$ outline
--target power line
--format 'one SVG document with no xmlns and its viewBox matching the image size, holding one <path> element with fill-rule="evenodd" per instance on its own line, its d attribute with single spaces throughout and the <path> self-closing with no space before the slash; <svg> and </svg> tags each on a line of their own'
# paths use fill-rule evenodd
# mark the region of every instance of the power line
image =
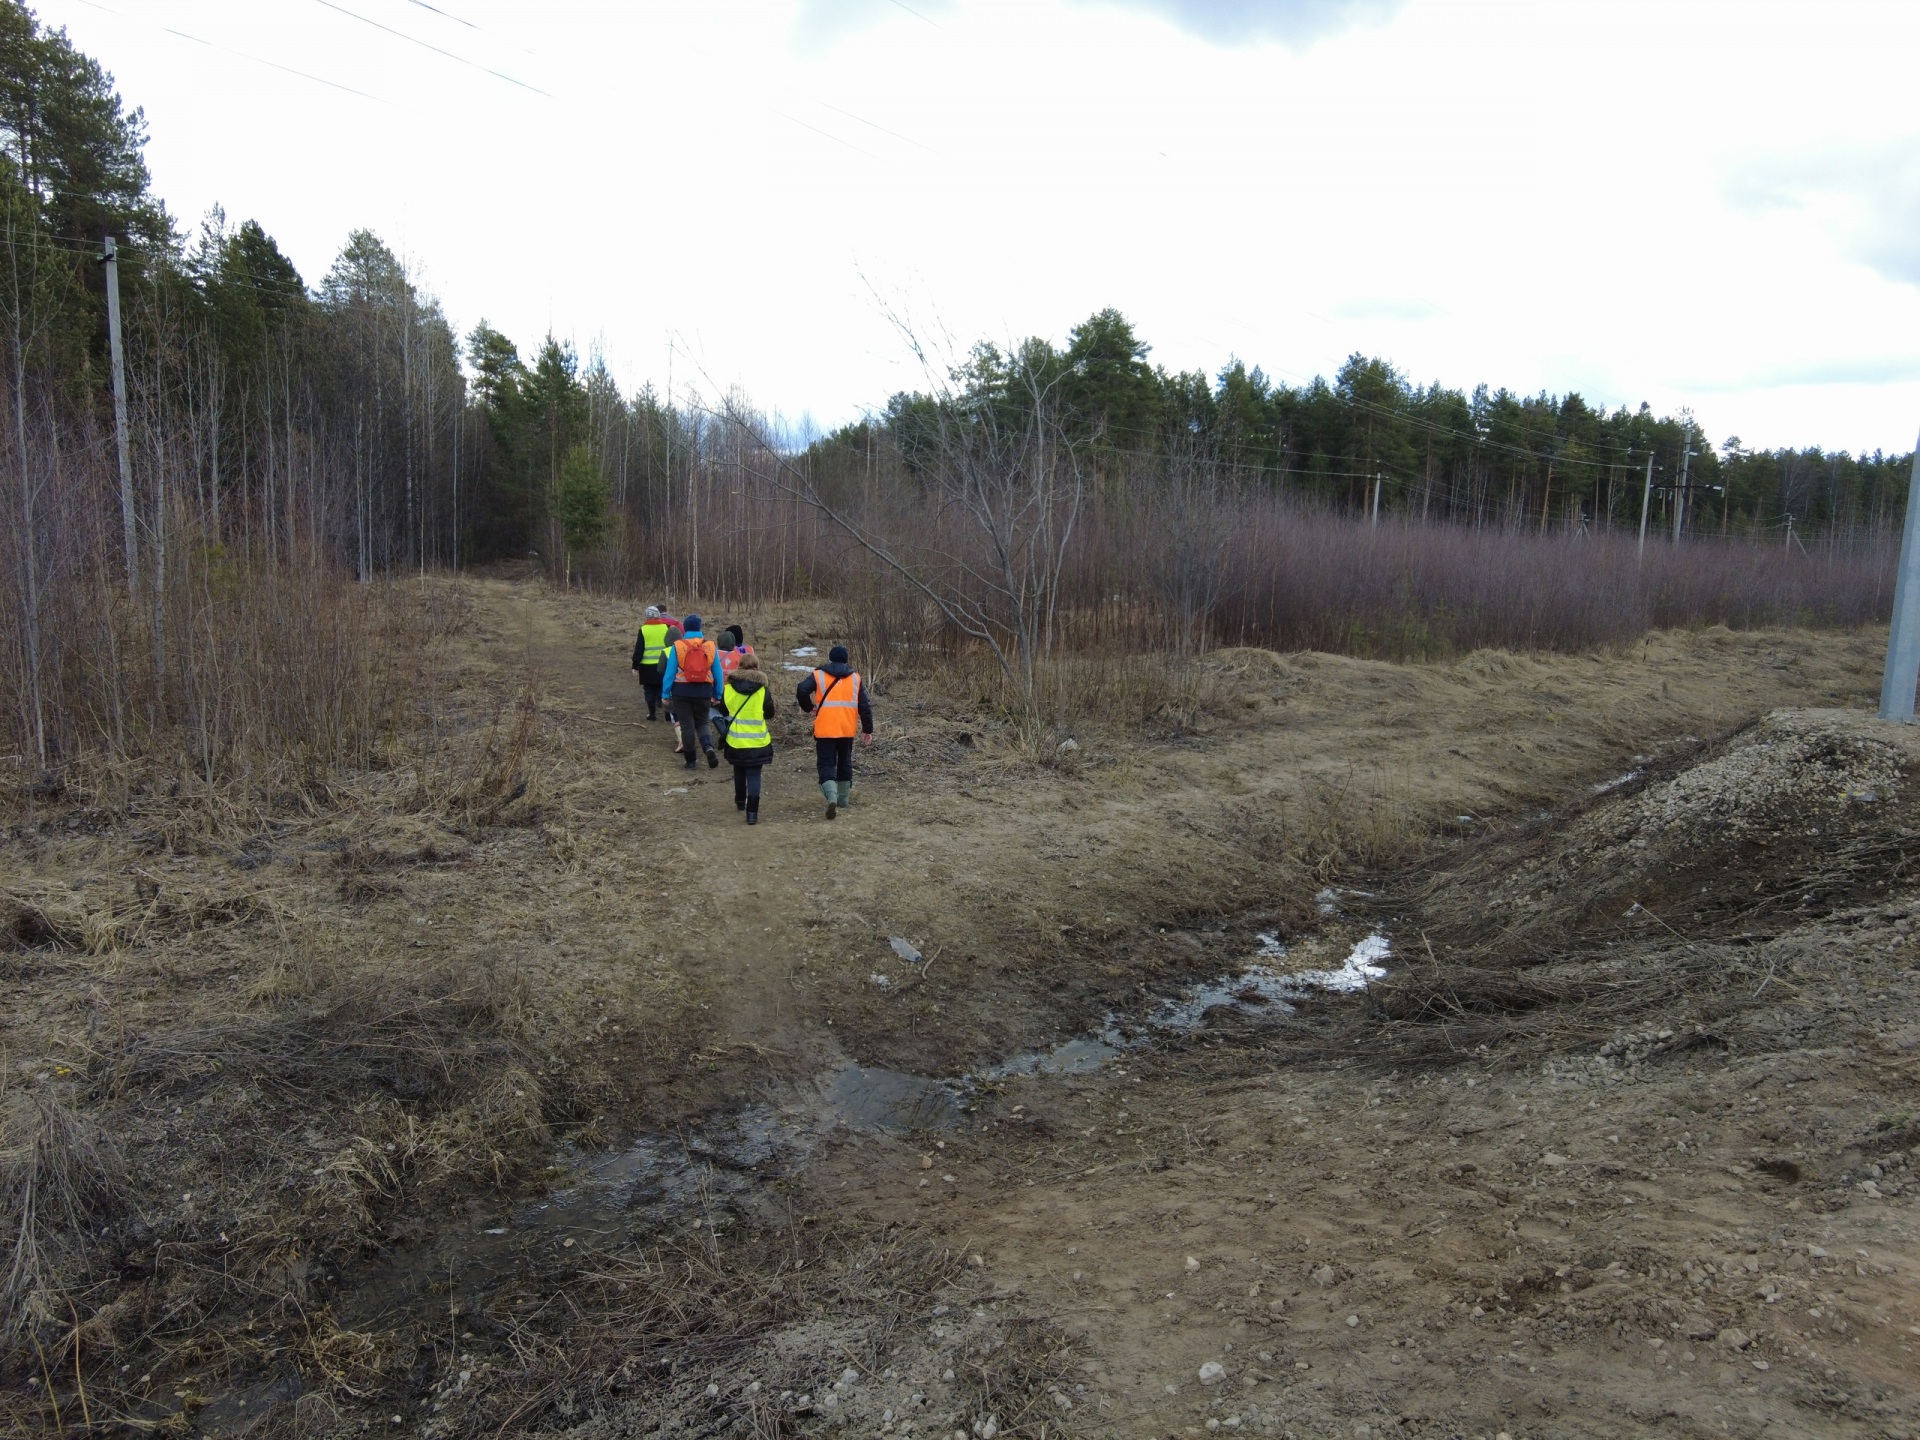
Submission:
<svg viewBox="0 0 1920 1440">
<path fill-rule="evenodd" d="M 304 79 L 317 84 L 386 105 L 393 105 L 391 101 L 347 85 L 226 46 L 157 22 L 140 21 L 175 37 Z M 81 4 L 126 20 L 137 19 L 94 0 L 80 0 Z"/>
<path fill-rule="evenodd" d="M 880 125 L 825 101 L 816 99 L 816 103 L 827 109 L 893 138 L 926 151 L 943 159 L 951 160 L 951 157 L 928 145 Z"/>
<path fill-rule="evenodd" d="M 377 29 L 461 64 L 490 75 L 549 99 L 555 98 L 551 93 L 508 74 L 476 62 L 348 9 L 330 0 L 315 0 L 316 3 Z"/>
<path fill-rule="evenodd" d="M 425 0 L 409 0 L 409 3 L 438 15 L 448 20 L 479 32 L 481 27 L 473 22 L 469 21 L 429 3 Z"/>
</svg>

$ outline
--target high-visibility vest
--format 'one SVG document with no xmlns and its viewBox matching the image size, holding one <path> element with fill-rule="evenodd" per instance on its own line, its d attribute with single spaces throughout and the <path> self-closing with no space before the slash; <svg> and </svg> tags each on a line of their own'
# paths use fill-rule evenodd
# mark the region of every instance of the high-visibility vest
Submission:
<svg viewBox="0 0 1920 1440">
<path fill-rule="evenodd" d="M 727 741 L 730 748 L 737 750 L 750 750 L 768 747 L 772 744 L 765 714 L 767 691 L 763 685 L 750 693 L 743 693 L 730 686 L 723 692 L 725 705 L 729 718 Z"/>
<path fill-rule="evenodd" d="M 661 662 L 668 646 L 668 637 L 671 632 L 671 626 L 664 620 L 644 621 L 640 628 L 643 646 L 642 664 L 651 666 Z"/>
<path fill-rule="evenodd" d="M 738 666 L 744 655 L 754 653 L 750 646 L 737 646 L 731 650 L 719 652 L 719 657 L 722 668 L 723 677 L 731 675 Z"/>
<path fill-rule="evenodd" d="M 673 644 L 676 655 L 676 683 L 711 683 L 717 647 L 714 643 L 699 636 L 685 637 Z"/>
<path fill-rule="evenodd" d="M 861 678 L 856 671 L 844 677 L 835 677 L 816 669 L 813 673 L 815 699 L 814 710 L 814 734 L 816 738 L 850 738 L 857 734 L 859 722 L 858 709 Z"/>
</svg>

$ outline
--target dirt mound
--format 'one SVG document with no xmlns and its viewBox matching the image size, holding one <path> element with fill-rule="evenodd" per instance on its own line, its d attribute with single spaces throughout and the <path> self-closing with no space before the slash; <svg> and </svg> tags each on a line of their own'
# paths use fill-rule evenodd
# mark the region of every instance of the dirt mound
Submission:
<svg viewBox="0 0 1920 1440">
<path fill-rule="evenodd" d="M 1907 874 L 1919 799 L 1914 782 L 1920 747 L 1911 733 L 1848 711 L 1779 711 L 1719 744 L 1681 747 L 1663 760 L 1649 760 L 1564 811 L 1456 851 L 1439 865 L 1416 896 L 1417 923 L 1437 951 L 1482 967 L 1521 967 L 1663 935 L 1701 939 L 1772 933 L 1784 913 L 1805 916 L 1873 897 Z"/>
</svg>

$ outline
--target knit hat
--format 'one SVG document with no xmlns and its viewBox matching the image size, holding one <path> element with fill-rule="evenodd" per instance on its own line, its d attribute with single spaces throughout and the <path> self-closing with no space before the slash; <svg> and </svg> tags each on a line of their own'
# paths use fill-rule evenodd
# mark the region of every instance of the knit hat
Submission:
<svg viewBox="0 0 1920 1440">
<path fill-rule="evenodd" d="M 702 620 L 698 614 L 688 614 L 683 621 L 683 631 L 688 634 L 694 634 L 702 631 Z"/>
<path fill-rule="evenodd" d="M 736 647 L 744 647 L 744 635 L 743 628 L 739 623 L 728 625 L 725 629 L 733 638 Z"/>
<path fill-rule="evenodd" d="M 660 608 L 654 605 L 650 605 L 645 608 L 645 617 L 650 620 L 658 618 L 661 614 Z"/>
<path fill-rule="evenodd" d="M 719 651 L 730 652 L 735 649 L 735 640 L 730 631 L 722 630 L 717 637 L 717 644 Z"/>
<path fill-rule="evenodd" d="M 829 663 L 842 664 L 849 663 L 849 651 L 844 645 L 836 645 L 830 650 Z"/>
</svg>

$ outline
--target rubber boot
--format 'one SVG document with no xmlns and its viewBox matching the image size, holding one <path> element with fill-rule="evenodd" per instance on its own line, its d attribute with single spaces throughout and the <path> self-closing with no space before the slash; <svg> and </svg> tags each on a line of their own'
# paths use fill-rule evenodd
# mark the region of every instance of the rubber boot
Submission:
<svg viewBox="0 0 1920 1440">
<path fill-rule="evenodd" d="M 707 749 L 705 755 L 709 769 L 717 768 L 720 762 L 716 751 L 712 749 Z"/>
<path fill-rule="evenodd" d="M 838 809 L 838 782 L 829 780 L 820 782 L 820 788 L 826 801 L 825 818 L 830 821 L 837 817 Z"/>
<path fill-rule="evenodd" d="M 844 809 L 850 807 L 851 796 L 853 781 L 837 781 L 838 791 L 838 805 Z"/>
<path fill-rule="evenodd" d="M 751 796 L 746 802 L 746 824 L 751 825 L 758 825 L 760 796 Z"/>
</svg>

